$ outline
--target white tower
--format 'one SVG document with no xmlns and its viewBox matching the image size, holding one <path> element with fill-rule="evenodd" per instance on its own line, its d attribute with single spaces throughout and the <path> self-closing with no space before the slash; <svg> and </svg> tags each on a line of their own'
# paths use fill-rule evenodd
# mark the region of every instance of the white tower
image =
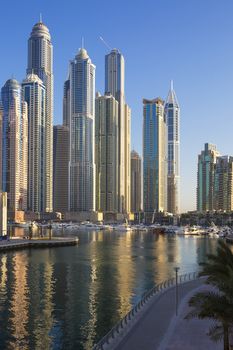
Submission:
<svg viewBox="0 0 233 350">
<path fill-rule="evenodd" d="M 173 83 L 171 80 L 171 86 L 168 95 L 165 107 L 166 122 L 168 130 L 168 157 L 167 159 L 168 163 L 167 196 L 167 211 L 174 214 L 178 214 L 180 210 L 180 109 L 177 98 L 175 92 L 173 88 Z"/>
<path fill-rule="evenodd" d="M 46 145 L 45 146 L 45 157 L 44 161 L 45 165 L 45 181 L 44 185 L 45 189 L 45 204 L 44 211 L 49 212 L 53 210 L 52 203 L 53 193 L 52 195 L 53 185 L 53 48 L 49 31 L 46 25 L 42 23 L 41 18 L 40 21 L 34 25 L 28 43 L 28 59 L 27 74 L 36 74 L 42 81 L 45 86 L 46 92 L 46 106 L 45 104 L 46 111 L 44 135 Z"/>
<path fill-rule="evenodd" d="M 70 136 L 70 158 L 69 169 L 70 173 L 69 180 L 69 207 L 70 211 L 95 211 L 95 179 L 94 146 L 94 138 L 95 122 L 94 118 L 95 112 L 95 67 L 92 63 L 85 49 L 81 48 L 73 61 L 70 62 L 69 72 L 70 86 L 70 112 L 69 124 Z"/>
</svg>

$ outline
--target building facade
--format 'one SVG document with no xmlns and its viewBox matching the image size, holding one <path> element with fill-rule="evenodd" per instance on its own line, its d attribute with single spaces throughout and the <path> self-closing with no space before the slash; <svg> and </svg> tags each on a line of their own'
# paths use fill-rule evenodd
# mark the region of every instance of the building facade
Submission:
<svg viewBox="0 0 233 350">
<path fill-rule="evenodd" d="M 229 212 L 233 210 L 233 157 L 225 156 L 220 156 L 222 157 L 217 157 L 215 166 L 214 187 L 214 209 L 218 211 L 222 211 Z"/>
<path fill-rule="evenodd" d="M 1 188 L 3 192 L 7 192 L 8 198 L 8 208 L 10 211 L 25 210 L 27 209 L 27 177 L 28 155 L 27 151 L 28 143 L 27 106 L 22 97 L 21 86 L 15 79 L 10 79 L 5 84 L 1 90 L 1 148 Z"/>
<path fill-rule="evenodd" d="M 130 208 L 130 136 L 130 122 L 131 114 L 129 107 L 125 103 L 125 64 L 123 55 L 117 49 L 113 49 L 109 54 L 105 56 L 105 93 L 111 93 L 114 98 L 118 101 L 118 130 L 119 139 L 118 148 L 118 174 L 119 202 L 119 212 L 124 213 L 129 212 Z"/>
<path fill-rule="evenodd" d="M 83 47 L 76 56 L 74 60 L 70 62 L 69 72 L 70 88 L 70 114 L 69 118 L 70 140 L 69 184 L 69 207 L 70 211 L 95 211 L 95 171 L 94 138 L 95 126 L 94 122 L 95 110 L 95 67 L 92 63 L 86 51 Z"/>
<path fill-rule="evenodd" d="M 168 166 L 167 189 L 167 211 L 173 214 L 178 214 L 180 210 L 180 147 L 180 110 L 177 98 L 175 92 L 173 88 L 173 83 L 171 83 L 171 87 L 168 95 L 165 107 L 166 122 L 168 130 L 168 153 L 167 160 Z"/>
<path fill-rule="evenodd" d="M 131 153 L 131 212 L 136 213 L 137 213 L 142 210 L 141 209 L 141 184 L 142 180 L 141 165 L 141 158 L 137 152 L 133 150 Z"/>
<path fill-rule="evenodd" d="M 143 207 L 145 213 L 153 213 L 167 210 L 167 129 L 165 120 L 164 105 L 164 101 L 158 97 L 152 100 L 143 99 Z"/>
<path fill-rule="evenodd" d="M 63 91 L 63 125 L 69 127 L 70 113 L 70 81 L 69 79 L 65 81 Z"/>
<path fill-rule="evenodd" d="M 118 136 L 118 103 L 110 93 L 103 96 L 96 94 L 95 119 L 95 148 L 96 170 L 96 210 L 103 212 L 111 212 L 116 213 L 119 211 L 119 207 L 118 168 L 118 145 L 119 141 Z"/>
<path fill-rule="evenodd" d="M 53 187 L 53 178 L 52 180 L 53 172 L 53 48 L 49 31 L 46 25 L 40 21 L 34 25 L 28 42 L 28 57 L 27 74 L 35 74 L 41 79 L 45 87 L 46 94 L 45 95 L 45 114 L 46 112 L 44 129 L 45 151 L 45 157 L 43 161 L 45 165 L 44 169 L 45 173 L 44 180 L 44 202 L 43 207 L 45 212 L 50 212 L 54 209 L 52 207 L 53 193 L 52 195 Z"/>
<path fill-rule="evenodd" d="M 28 210 L 35 212 L 44 212 L 48 211 L 48 194 L 46 185 L 47 169 L 46 156 L 47 158 L 46 125 L 46 88 L 41 79 L 36 74 L 28 74 L 26 79 L 22 82 L 22 87 L 24 99 L 27 104 L 28 112 Z"/>
<path fill-rule="evenodd" d="M 54 183 L 53 190 L 53 205 L 54 211 L 63 213 L 68 211 L 69 207 L 68 195 L 69 183 L 69 128 L 64 125 L 55 125 L 53 132 L 53 149 L 54 147 L 53 156 L 53 160 L 54 164 L 53 169 L 53 179 Z"/>
<path fill-rule="evenodd" d="M 124 177 L 125 179 L 125 209 L 126 213 L 130 213 L 131 207 L 131 111 L 130 107 L 126 104 L 125 105 L 124 115 L 125 119 L 125 144 L 124 142 L 125 155 L 124 160 L 125 158 L 125 169 L 124 167 L 125 173 Z"/>
<path fill-rule="evenodd" d="M 198 157 L 197 185 L 197 211 L 199 212 L 214 211 L 214 186 L 215 170 L 215 166 L 217 158 L 221 154 L 217 150 L 216 146 L 208 143 L 205 143 L 204 149 Z"/>
</svg>

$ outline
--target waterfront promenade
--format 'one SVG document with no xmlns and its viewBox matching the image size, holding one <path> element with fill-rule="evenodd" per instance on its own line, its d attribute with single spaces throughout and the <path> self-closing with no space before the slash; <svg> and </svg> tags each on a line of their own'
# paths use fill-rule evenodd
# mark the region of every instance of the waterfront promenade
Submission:
<svg viewBox="0 0 233 350">
<path fill-rule="evenodd" d="M 200 278 L 192 281 L 186 282 L 179 285 L 179 302 L 178 315 L 175 314 L 175 303 L 176 297 L 175 290 L 175 286 L 160 292 L 152 297 L 135 318 L 130 321 L 123 331 L 116 337 L 102 347 L 102 349 L 127 350 L 139 350 L 143 349 L 150 350 L 178 350 L 182 349 L 189 350 L 217 350 L 222 348 L 221 343 L 215 343 L 210 340 L 207 334 L 211 321 L 194 319 L 190 320 L 183 320 L 189 310 L 188 301 L 192 295 L 198 291 L 211 287 L 204 284 L 205 279 Z"/>
<path fill-rule="evenodd" d="M 44 238 L 38 238 L 26 239 L 22 238 L 16 239 L 12 239 L 0 241 L 0 252 L 5 252 L 5 251 L 21 249 L 30 248 L 44 248 L 55 247 L 68 246 L 75 245 L 79 242 L 77 238 L 67 238 L 61 237 L 63 238 L 50 238 L 52 239 Z"/>
</svg>

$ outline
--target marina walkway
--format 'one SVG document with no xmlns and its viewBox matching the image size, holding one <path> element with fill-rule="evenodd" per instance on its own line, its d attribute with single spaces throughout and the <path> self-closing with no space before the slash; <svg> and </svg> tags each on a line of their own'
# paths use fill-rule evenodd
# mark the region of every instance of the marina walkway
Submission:
<svg viewBox="0 0 233 350">
<path fill-rule="evenodd" d="M 61 237 L 63 238 L 54 238 L 50 239 L 46 238 L 40 239 L 41 238 L 23 239 L 12 239 L 0 241 L 0 252 L 4 252 L 5 251 L 18 249 L 33 248 L 42 248 L 57 247 L 75 245 L 78 243 L 78 239 L 74 237 L 75 238 L 67 238 Z"/>
<path fill-rule="evenodd" d="M 183 320 L 188 311 L 188 300 L 197 291 L 211 287 L 203 284 L 203 279 L 198 279 L 179 285 L 179 302 L 178 316 L 175 315 L 175 286 L 154 297 L 151 300 L 142 312 L 139 319 L 135 322 L 124 336 L 118 338 L 117 342 L 113 342 L 107 349 L 128 350 L 179 350 L 209 350 L 207 349 L 215 350 L 222 349 L 221 342 L 216 344 L 210 340 L 207 334 L 211 321 L 209 320 L 199 320 L 195 319 L 189 320 Z"/>
</svg>

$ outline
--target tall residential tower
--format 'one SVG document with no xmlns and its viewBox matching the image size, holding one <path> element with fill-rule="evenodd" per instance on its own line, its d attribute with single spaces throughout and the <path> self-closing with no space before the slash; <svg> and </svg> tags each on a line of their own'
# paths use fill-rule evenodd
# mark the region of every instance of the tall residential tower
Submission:
<svg viewBox="0 0 233 350">
<path fill-rule="evenodd" d="M 201 212 L 212 211 L 214 210 L 214 192 L 215 166 L 217 158 L 221 155 L 217 150 L 216 146 L 212 144 L 206 143 L 204 149 L 198 157 L 197 185 L 197 211 Z"/>
<path fill-rule="evenodd" d="M 27 156 L 28 146 L 28 124 L 27 106 L 22 97 L 21 86 L 15 79 L 10 79 L 5 84 L 1 90 L 1 103 L 0 105 L 2 118 L 1 123 L 1 152 L 0 156 L 1 160 L 1 188 L 3 192 L 7 192 L 8 198 L 8 207 L 10 211 L 25 210 L 27 209 L 27 172 L 28 160 Z"/>
<path fill-rule="evenodd" d="M 119 143 L 118 134 L 118 103 L 110 93 L 102 96 L 98 93 L 96 97 L 95 120 L 95 148 L 96 170 L 96 207 L 97 211 L 117 213 L 118 211 L 119 194 L 118 185 L 118 141 Z"/>
<path fill-rule="evenodd" d="M 134 149 L 131 153 L 131 212 L 136 213 L 140 211 L 141 211 L 141 183 L 142 179 L 141 175 L 141 159 L 139 155 Z"/>
<path fill-rule="evenodd" d="M 95 107 L 95 67 L 92 62 L 85 49 L 81 48 L 76 56 L 70 63 L 69 71 L 70 89 L 70 105 L 69 128 L 70 132 L 69 139 L 70 144 L 69 183 L 69 207 L 70 211 L 95 211 L 95 172 L 94 141 L 95 123 L 94 125 Z"/>
<path fill-rule="evenodd" d="M 46 25 L 41 20 L 34 25 L 28 42 L 28 59 L 27 74 L 35 74 L 41 79 L 45 87 L 45 121 L 43 133 L 43 137 L 45 141 L 45 148 L 42 153 L 44 157 L 43 162 L 45 164 L 44 171 L 45 171 L 44 178 L 44 198 L 43 211 L 49 212 L 53 210 L 52 203 L 53 193 L 52 195 L 53 187 L 53 116 L 53 48 L 49 31 Z"/>
<path fill-rule="evenodd" d="M 105 93 L 111 93 L 113 97 L 117 100 L 119 105 L 118 110 L 118 135 L 119 139 L 118 146 L 118 178 L 119 198 L 118 211 L 123 213 L 130 212 L 130 123 L 131 113 L 129 107 L 125 103 L 125 68 L 124 57 L 117 49 L 113 49 L 109 54 L 105 56 Z"/>
<path fill-rule="evenodd" d="M 220 211 L 232 212 L 233 208 L 233 157 L 225 156 L 220 156 L 222 157 L 217 157 L 215 166 L 214 189 L 214 209 Z"/>
<path fill-rule="evenodd" d="M 168 130 L 168 154 L 167 158 L 168 166 L 167 189 L 167 211 L 174 214 L 180 213 L 179 212 L 180 203 L 179 205 L 180 190 L 180 110 L 177 98 L 175 92 L 173 88 L 173 84 L 171 81 L 171 86 L 168 95 L 165 107 L 166 122 Z"/>
<path fill-rule="evenodd" d="M 48 195 L 46 187 L 47 169 L 45 160 L 47 152 L 46 145 L 47 145 L 45 137 L 46 129 L 46 89 L 41 79 L 36 74 L 28 74 L 26 79 L 22 82 L 22 88 L 25 102 L 27 102 L 28 110 L 28 210 L 35 212 L 45 212 L 47 208 L 47 201 Z"/>
<path fill-rule="evenodd" d="M 167 209 L 167 128 L 165 120 L 164 105 L 164 101 L 158 97 L 152 100 L 143 99 L 143 192 L 144 212 L 150 214 L 150 215 L 155 212 L 166 211 Z"/>
<path fill-rule="evenodd" d="M 53 190 L 53 205 L 54 211 L 64 213 L 68 211 L 69 207 L 68 199 L 69 199 L 68 193 L 69 185 L 69 128 L 65 125 L 55 125 L 53 128 L 53 150 L 54 148 L 53 155 L 53 179 L 54 183 Z"/>
</svg>

